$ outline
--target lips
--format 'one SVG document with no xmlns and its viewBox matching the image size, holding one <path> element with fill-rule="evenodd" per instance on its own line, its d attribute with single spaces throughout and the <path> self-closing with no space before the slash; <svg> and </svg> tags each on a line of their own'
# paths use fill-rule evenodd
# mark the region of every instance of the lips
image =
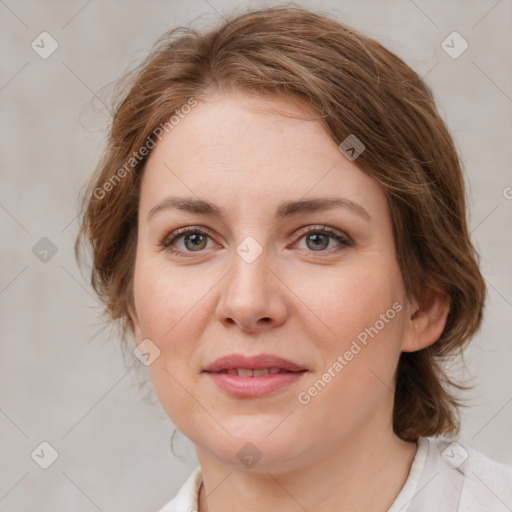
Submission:
<svg viewBox="0 0 512 512">
<path fill-rule="evenodd" d="M 207 366 L 204 371 L 208 373 L 225 373 L 247 377 L 254 376 L 271 375 L 279 373 L 292 372 L 301 372 L 307 369 L 298 364 L 280 357 L 267 354 L 263 354 L 249 357 L 239 354 L 231 354 L 233 355 L 223 356 Z"/>
<path fill-rule="evenodd" d="M 223 391 L 236 398 L 256 398 L 274 394 L 298 382 L 308 370 L 296 363 L 279 357 L 266 354 L 249 357 L 237 354 L 233 354 L 218 359 L 206 367 L 203 373 Z"/>
</svg>

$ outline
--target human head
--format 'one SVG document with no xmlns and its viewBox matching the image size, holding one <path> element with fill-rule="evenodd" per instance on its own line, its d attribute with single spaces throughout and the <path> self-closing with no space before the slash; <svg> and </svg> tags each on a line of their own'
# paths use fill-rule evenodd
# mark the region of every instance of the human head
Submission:
<svg viewBox="0 0 512 512">
<path fill-rule="evenodd" d="M 92 283 L 112 320 L 120 321 L 128 338 L 134 327 L 128 310 L 133 301 L 133 275 L 136 257 L 139 192 L 146 163 L 166 126 L 170 135 L 186 115 L 185 108 L 192 109 L 203 100 L 235 91 L 261 98 L 284 98 L 315 114 L 334 143 L 338 144 L 353 134 L 364 143 L 365 149 L 352 163 L 381 186 L 388 203 L 398 263 L 407 297 L 421 304 L 434 293 L 449 296 L 450 308 L 443 332 L 435 343 L 421 350 L 401 353 L 397 369 L 393 422 L 394 431 L 403 439 L 413 440 L 420 436 L 456 431 L 456 401 L 441 363 L 464 346 L 481 324 L 485 289 L 467 227 L 462 169 L 451 137 L 436 108 L 432 93 L 416 73 L 383 46 L 335 20 L 298 8 L 277 8 L 254 11 L 228 20 L 220 27 L 205 33 L 181 29 L 168 33 L 133 76 L 116 109 L 106 152 L 86 194 L 84 215 L 79 240 L 87 240 L 93 249 Z"/>
</svg>

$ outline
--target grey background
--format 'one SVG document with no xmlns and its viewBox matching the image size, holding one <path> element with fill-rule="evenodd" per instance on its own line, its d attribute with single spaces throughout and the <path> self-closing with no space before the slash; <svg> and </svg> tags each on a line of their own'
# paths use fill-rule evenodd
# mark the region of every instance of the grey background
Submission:
<svg viewBox="0 0 512 512">
<path fill-rule="evenodd" d="M 1 233 L 0 320 L 0 509 L 4 511 L 155 511 L 172 497 L 196 464 L 193 446 L 183 435 L 176 437 L 175 450 L 182 459 L 173 456 L 169 447 L 173 425 L 158 404 L 143 400 L 149 387 L 139 389 L 137 371 L 126 368 L 113 331 L 99 332 L 98 304 L 75 263 L 72 246 L 77 228 L 77 193 L 94 167 L 102 150 L 109 117 L 103 88 L 146 55 L 157 36 L 177 25 L 210 26 L 235 7 L 261 7 L 275 2 L 214 0 L 172 1 L 30 1 L 0 0 L 0 102 L 1 106 L 0 165 L 1 172 L 0 213 Z M 453 371 L 473 379 L 476 388 L 466 395 L 471 406 L 464 411 L 461 440 L 499 461 L 512 464 L 512 378 L 511 374 L 512 260 L 512 158 L 512 0 L 435 1 L 413 0 L 373 1 L 318 1 L 300 3 L 321 10 L 326 10 L 383 43 L 417 70 L 434 89 L 442 114 L 455 137 L 466 167 L 469 181 L 470 224 L 490 291 L 484 326 L 467 353 L 465 370 L 455 366 Z M 42 59 L 30 46 L 41 31 L 48 31 L 60 46 L 48 59 Z M 59 452 L 59 458 L 45 471 L 29 455 L 45 440 Z M 453 30 L 459 32 L 470 46 L 457 60 L 450 57 L 440 45 Z M 31 250 L 44 236 L 51 240 L 58 252 L 43 263 Z"/>
</svg>

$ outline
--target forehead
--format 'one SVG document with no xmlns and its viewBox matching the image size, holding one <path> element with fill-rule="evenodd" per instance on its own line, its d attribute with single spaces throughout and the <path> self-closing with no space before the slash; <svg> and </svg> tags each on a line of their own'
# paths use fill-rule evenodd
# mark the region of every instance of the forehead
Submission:
<svg viewBox="0 0 512 512">
<path fill-rule="evenodd" d="M 152 152 L 145 168 L 142 186 L 141 209 L 150 210 L 153 204 L 171 194 L 201 197 L 228 208 L 230 204 L 237 204 L 244 198 L 258 204 L 316 196 L 343 196 L 359 202 L 367 209 L 375 209 L 385 198 L 378 184 L 344 156 L 330 137 L 316 114 L 294 103 L 281 99 L 267 99 L 237 94 L 228 96 L 217 96 L 200 102 L 160 141 Z"/>
</svg>

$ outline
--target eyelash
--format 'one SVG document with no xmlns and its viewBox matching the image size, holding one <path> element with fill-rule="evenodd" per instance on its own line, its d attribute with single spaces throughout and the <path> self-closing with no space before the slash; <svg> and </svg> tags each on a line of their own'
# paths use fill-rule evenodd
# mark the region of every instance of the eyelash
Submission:
<svg viewBox="0 0 512 512">
<path fill-rule="evenodd" d="M 318 234 L 327 235 L 340 243 L 340 246 L 329 250 L 319 251 L 305 250 L 309 253 L 326 253 L 330 255 L 333 251 L 337 252 L 354 245 L 349 236 L 343 234 L 326 226 L 311 226 L 301 230 L 296 234 L 298 241 L 310 234 Z M 193 251 L 184 251 L 173 249 L 172 244 L 185 235 L 191 233 L 205 235 L 212 238 L 208 231 L 203 228 L 191 226 L 178 229 L 165 236 L 158 244 L 162 250 L 166 250 L 176 255 L 183 257 L 194 257 L 195 252 L 200 253 L 205 250 Z"/>
</svg>

